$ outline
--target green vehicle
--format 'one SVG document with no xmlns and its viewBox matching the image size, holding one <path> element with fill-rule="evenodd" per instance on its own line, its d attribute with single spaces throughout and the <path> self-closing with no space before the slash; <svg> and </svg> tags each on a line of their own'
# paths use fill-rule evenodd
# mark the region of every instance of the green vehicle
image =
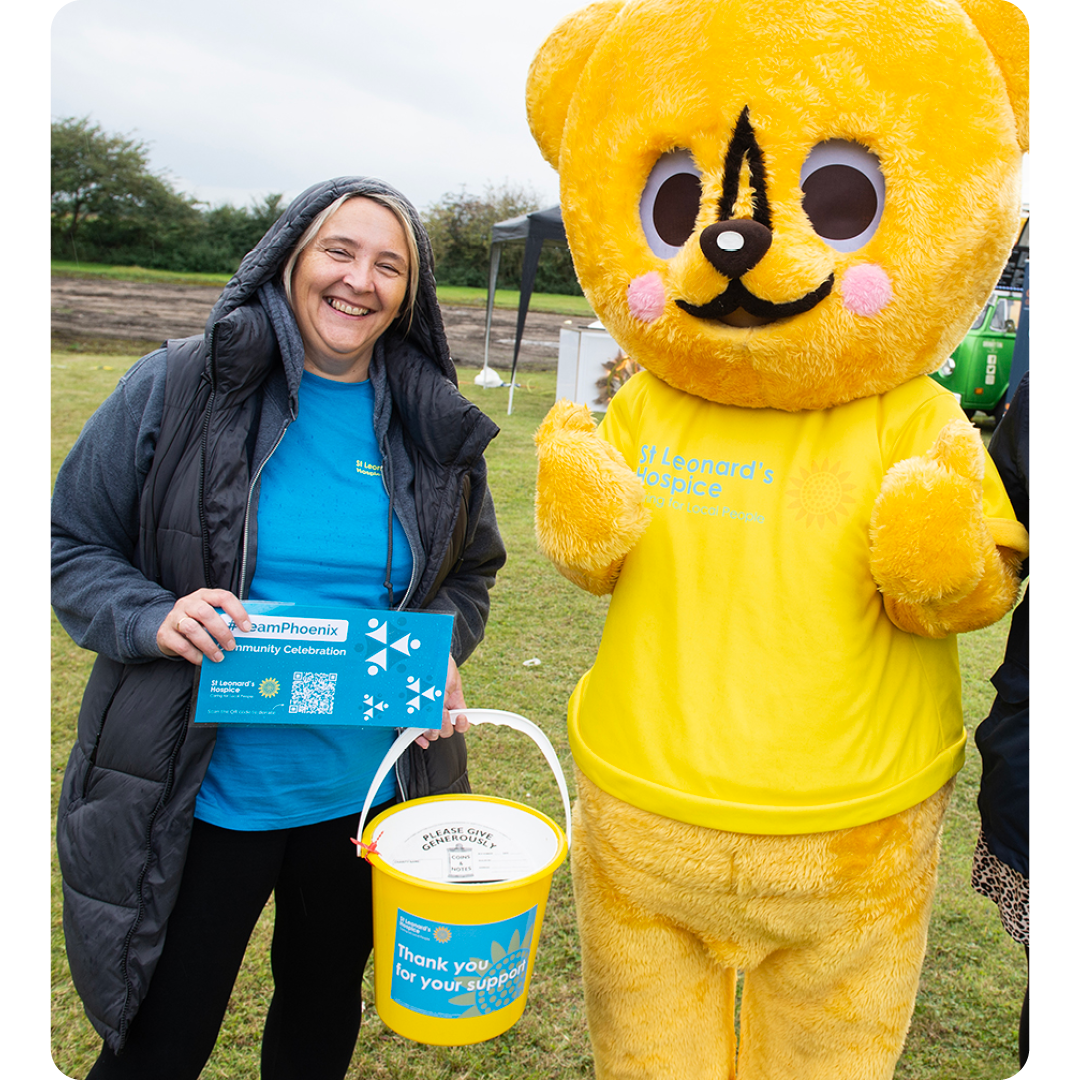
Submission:
<svg viewBox="0 0 1080 1080">
<path fill-rule="evenodd" d="M 1028 261 L 1028 218 L 1025 214 L 1019 239 L 995 289 L 962 342 L 931 377 L 953 393 L 967 416 L 972 419 L 978 411 L 993 417 L 995 427 L 1004 414 L 1009 384 L 1015 338 L 1022 304 L 1024 275 Z"/>
</svg>

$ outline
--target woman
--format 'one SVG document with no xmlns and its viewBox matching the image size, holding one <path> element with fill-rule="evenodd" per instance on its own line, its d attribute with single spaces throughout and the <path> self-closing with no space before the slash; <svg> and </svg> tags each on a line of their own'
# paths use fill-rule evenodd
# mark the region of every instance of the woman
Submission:
<svg viewBox="0 0 1080 1080">
<path fill-rule="evenodd" d="M 988 717 L 976 728 L 975 739 L 983 764 L 978 798 L 981 826 L 973 859 L 972 884 L 975 891 L 996 902 L 1005 932 L 1024 947 L 1026 959 L 1030 951 L 1029 886 L 1029 592 L 1025 591 L 1023 599 L 1014 611 L 1003 662 L 991 680 L 997 692 Z M 989 450 L 1008 492 L 1018 520 L 1029 529 L 1029 373 L 1024 372 L 1005 415 L 992 436 Z M 1029 1054 L 1029 995 L 1027 983 L 1019 1017 L 1018 1058 L 1022 1069 Z M 1026 561 L 1020 573 L 1026 578 L 1029 570 Z"/>
<path fill-rule="evenodd" d="M 482 638 L 494 577 L 506 558 L 486 484 L 485 449 L 498 428 L 459 394 L 435 296 L 429 243 L 413 206 L 376 179 L 338 178 L 304 191 L 243 261 L 210 314 L 205 335 L 167 344 L 135 365 L 88 423 L 58 475 L 54 496 L 53 603 L 74 641 L 99 653 L 86 690 L 59 806 L 58 844 L 64 881 L 66 942 L 73 979 L 104 1046 L 90 1077 L 196 1078 L 212 1051 L 250 933 L 271 892 L 275 895 L 274 988 L 261 1049 L 263 1080 L 339 1078 L 346 1074 L 360 1023 L 362 972 L 371 946 L 370 869 L 349 841 L 374 770 L 394 736 L 392 729 L 190 727 L 192 688 L 200 664 L 218 662 L 236 642 L 216 608 L 247 626 L 246 598 L 438 611 L 455 616 L 445 695 L 446 709 L 465 707 L 458 668 Z M 442 728 L 420 738 L 377 794 L 381 807 L 401 798 L 468 790 L 463 730 L 445 711 Z"/>
</svg>

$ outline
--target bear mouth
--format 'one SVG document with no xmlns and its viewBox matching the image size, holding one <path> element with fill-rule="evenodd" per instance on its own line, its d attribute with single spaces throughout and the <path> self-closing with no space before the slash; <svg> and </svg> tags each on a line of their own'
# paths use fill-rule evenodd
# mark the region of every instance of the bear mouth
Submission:
<svg viewBox="0 0 1080 1080">
<path fill-rule="evenodd" d="M 828 278 L 813 291 L 796 300 L 779 304 L 775 304 L 755 296 L 738 280 L 733 280 L 724 292 L 703 305 L 695 305 L 681 299 L 675 301 L 678 307 L 694 317 L 718 321 L 734 327 L 751 327 L 762 326 L 809 311 L 829 295 L 834 285 L 834 275 L 830 274 Z"/>
</svg>

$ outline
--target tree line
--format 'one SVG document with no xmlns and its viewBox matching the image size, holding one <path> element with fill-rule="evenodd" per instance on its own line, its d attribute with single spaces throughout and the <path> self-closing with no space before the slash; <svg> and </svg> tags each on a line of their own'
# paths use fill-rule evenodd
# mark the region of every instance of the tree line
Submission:
<svg viewBox="0 0 1080 1080">
<path fill-rule="evenodd" d="M 147 143 L 133 136 L 107 132 L 88 117 L 68 117 L 52 122 L 51 163 L 51 253 L 54 260 L 139 266 L 150 269 L 232 274 L 241 260 L 286 208 L 283 194 L 271 194 L 245 208 L 224 204 L 212 207 L 176 190 L 169 175 L 151 170 Z M 440 284 L 487 287 L 492 224 L 540 208 L 537 196 L 531 189 L 506 182 L 475 195 L 463 189 L 445 195 L 420 212 L 432 243 L 436 276 Z M 545 244 L 534 288 L 538 291 L 581 295 L 567 248 Z M 503 247 L 498 286 L 513 289 L 519 285 L 524 245 L 515 243 Z"/>
</svg>

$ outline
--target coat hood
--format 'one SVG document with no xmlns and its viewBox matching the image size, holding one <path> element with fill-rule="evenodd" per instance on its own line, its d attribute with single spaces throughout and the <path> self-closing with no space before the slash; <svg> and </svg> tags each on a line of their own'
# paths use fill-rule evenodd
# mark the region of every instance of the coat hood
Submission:
<svg viewBox="0 0 1080 1080">
<path fill-rule="evenodd" d="M 450 355 L 436 294 L 431 246 L 418 212 L 409 200 L 394 188 L 377 178 L 355 177 L 340 177 L 313 185 L 294 199 L 282 215 L 245 257 L 213 307 L 207 322 L 207 330 L 237 308 L 255 299 L 261 286 L 278 277 L 291 251 L 308 226 L 321 210 L 345 194 L 394 196 L 404 203 L 410 216 L 420 255 L 419 279 L 412 323 L 407 335 L 396 325 L 389 328 L 383 336 L 412 343 L 431 359 L 442 373 L 457 384 L 456 370 Z"/>
</svg>

